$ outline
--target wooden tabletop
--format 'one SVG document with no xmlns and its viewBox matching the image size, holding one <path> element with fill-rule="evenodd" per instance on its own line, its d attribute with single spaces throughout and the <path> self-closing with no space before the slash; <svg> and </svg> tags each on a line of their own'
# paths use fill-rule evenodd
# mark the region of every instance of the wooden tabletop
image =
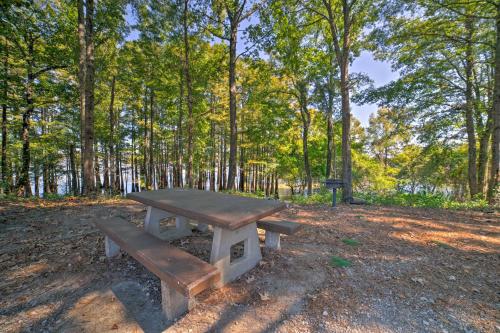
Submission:
<svg viewBox="0 0 500 333">
<path fill-rule="evenodd" d="M 214 225 L 223 228 L 233 230 L 256 221 L 284 209 L 287 205 L 276 200 L 257 199 L 201 190 L 177 188 L 173 189 L 128 193 L 128 198 L 159 209 L 204 223 Z"/>
</svg>

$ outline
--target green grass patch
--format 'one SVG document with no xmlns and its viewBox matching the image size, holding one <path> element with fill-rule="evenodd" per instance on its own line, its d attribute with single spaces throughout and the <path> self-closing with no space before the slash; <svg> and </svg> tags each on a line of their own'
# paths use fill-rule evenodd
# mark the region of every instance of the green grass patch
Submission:
<svg viewBox="0 0 500 333">
<path fill-rule="evenodd" d="M 463 201 L 457 201 L 443 194 L 415 193 L 413 194 L 394 191 L 385 193 L 371 192 L 355 192 L 354 197 L 364 200 L 368 204 L 387 206 L 420 207 L 431 208 L 440 208 L 458 210 L 481 210 L 499 208 L 498 206 L 494 207 L 489 206 L 487 201 L 482 198 L 476 198 Z M 332 194 L 331 190 L 322 187 L 309 196 L 305 196 L 301 194 L 293 195 L 290 199 L 293 203 L 305 205 L 331 205 L 332 201 Z M 342 196 L 341 188 L 337 193 L 337 203 L 340 204 Z M 364 216 L 358 215 L 356 217 L 360 219 Z"/>
<path fill-rule="evenodd" d="M 461 201 L 456 201 L 442 194 L 414 193 L 416 194 L 397 192 L 391 192 L 389 193 L 355 193 L 355 196 L 363 199 L 368 203 L 378 205 L 413 207 L 440 208 L 458 210 L 479 210 L 491 208 L 486 200 L 481 198 L 475 198 L 471 200 Z"/>
<path fill-rule="evenodd" d="M 300 194 L 293 195 L 290 199 L 293 203 L 300 204 L 308 205 L 321 204 L 327 204 L 332 205 L 332 191 L 325 187 L 321 187 L 317 192 L 315 192 L 311 195 L 307 196 Z M 339 195 L 337 192 L 337 204 L 339 201 Z"/>
<path fill-rule="evenodd" d="M 348 238 L 344 238 L 343 240 L 342 238 L 342 242 L 347 245 L 352 246 L 359 246 L 361 243 L 357 240 Z"/>
<path fill-rule="evenodd" d="M 330 265 L 333 267 L 339 268 L 343 268 L 351 266 L 351 262 L 349 260 L 336 256 L 332 256 L 330 260 Z"/>
</svg>

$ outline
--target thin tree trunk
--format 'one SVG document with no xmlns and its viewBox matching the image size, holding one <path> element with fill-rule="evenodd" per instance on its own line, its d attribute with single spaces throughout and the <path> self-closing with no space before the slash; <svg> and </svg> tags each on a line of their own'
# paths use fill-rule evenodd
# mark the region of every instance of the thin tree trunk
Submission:
<svg viewBox="0 0 500 333">
<path fill-rule="evenodd" d="M 34 162 L 33 165 L 34 186 L 34 188 L 36 197 L 40 197 L 39 184 L 39 168 L 36 162 Z M 46 193 L 44 190 L 44 196 L 49 193 Z M 44 182 L 45 184 L 45 180 L 44 178 Z"/>
<path fill-rule="evenodd" d="M 150 125 L 149 134 L 149 173 L 148 177 L 149 181 L 148 182 L 151 188 L 154 189 L 154 154 L 153 156 L 154 148 L 154 126 L 153 128 L 154 122 L 154 92 L 151 88 L 150 101 L 150 118 L 149 127 Z"/>
<path fill-rule="evenodd" d="M 75 157 L 75 148 L 74 144 L 70 144 L 69 149 L 70 162 L 71 176 L 71 182 L 72 180 L 71 186 L 71 190 L 73 195 L 77 195 L 79 193 L 78 189 L 78 185 L 77 181 L 78 181 L 76 166 Z"/>
<path fill-rule="evenodd" d="M 3 92 L 2 115 L 1 132 L 2 132 L 1 155 L 1 177 L 0 192 L 8 193 L 10 190 L 8 182 L 8 175 L 7 148 L 7 110 L 8 88 L 8 77 L 9 73 L 8 66 L 9 66 L 8 59 L 8 47 L 7 40 L 5 40 L 5 47 L 3 63 L 3 68 L 4 72 L 3 79 Z"/>
<path fill-rule="evenodd" d="M 84 0 L 77 0 L 78 24 L 79 57 L 78 77 L 79 87 L 79 97 L 80 119 L 80 148 L 82 153 L 82 157 L 80 160 L 80 169 L 83 171 L 84 168 L 83 163 L 83 154 L 85 142 L 85 95 L 86 59 L 86 53 L 85 30 Z M 83 172 L 82 173 L 82 185 L 83 183 Z M 82 195 L 83 193 L 83 186 L 82 188 Z"/>
<path fill-rule="evenodd" d="M 30 119 L 34 110 L 33 89 L 34 78 L 33 69 L 34 42 L 31 36 L 28 36 L 28 48 L 27 71 L 27 76 L 25 90 L 26 109 L 22 116 L 22 130 L 21 134 L 22 142 L 22 167 L 18 185 L 18 196 L 32 196 L 29 174 L 30 162 L 30 139 L 29 135 L 30 125 Z"/>
<path fill-rule="evenodd" d="M 478 192 L 477 175 L 477 164 L 476 137 L 474 119 L 474 111 L 472 78 L 473 70 L 472 38 L 473 30 L 471 19 L 467 19 L 465 25 L 468 32 L 465 59 L 466 64 L 465 69 L 466 86 L 465 97 L 466 102 L 465 109 L 466 127 L 468 143 L 468 177 L 469 189 L 471 198 L 475 196 Z"/>
<path fill-rule="evenodd" d="M 491 137 L 491 132 L 492 128 L 491 123 L 491 119 L 486 122 L 487 127 L 484 131 L 480 137 L 479 144 L 479 149 L 477 171 L 478 169 L 478 189 L 479 193 L 485 193 L 486 187 L 486 177 L 488 160 L 489 144 Z"/>
<path fill-rule="evenodd" d="M 332 163 L 333 141 L 333 121 L 332 116 L 331 114 L 327 114 L 327 151 L 326 172 L 326 179 L 330 178 L 332 167 Z"/>
<path fill-rule="evenodd" d="M 222 187 L 224 190 L 228 189 L 227 182 L 228 184 L 227 173 L 227 147 L 226 132 L 224 128 L 223 145 L 223 153 L 222 151 L 223 156 L 222 175 Z"/>
<path fill-rule="evenodd" d="M 110 177 L 110 187 L 112 193 L 116 191 L 116 187 L 115 184 L 116 182 L 115 163 L 116 158 L 114 150 L 115 135 L 114 130 L 115 124 L 114 105 L 115 93 L 116 77 L 113 75 L 111 83 L 111 93 L 109 109 L 109 124 L 110 128 L 109 147 L 109 153 L 110 169 L 109 173 Z"/>
<path fill-rule="evenodd" d="M 306 177 L 307 189 L 308 195 L 312 195 L 312 179 L 309 158 L 308 143 L 308 139 L 309 129 L 311 121 L 311 117 L 308 109 L 307 94 L 307 85 L 303 82 L 300 83 L 298 88 L 300 109 L 302 121 L 303 128 L 302 139 L 303 147 L 304 169 L 305 169 Z"/>
<path fill-rule="evenodd" d="M 187 148 L 188 160 L 186 174 L 186 180 L 188 184 L 188 187 L 192 188 L 193 186 L 192 174 L 193 162 L 193 129 L 194 125 L 193 110 L 193 98 L 191 77 L 190 70 L 189 48 L 188 29 L 188 10 L 189 0 L 184 0 L 183 21 L 183 29 L 184 51 L 184 59 L 183 66 L 187 92 L 188 120 L 187 134 L 188 136 Z"/>
<path fill-rule="evenodd" d="M 490 203 L 495 204 L 495 195 L 500 179 L 500 3 L 497 3 L 496 8 L 496 39 L 495 62 L 495 75 L 493 107 L 493 123 L 492 138 L 491 157 L 490 177 L 487 196 Z"/>
<path fill-rule="evenodd" d="M 109 193 L 110 188 L 109 173 L 110 175 L 109 160 L 109 155 L 108 148 L 105 144 L 104 146 L 104 150 L 103 169 L 104 167 L 103 174 L 103 186 L 105 190 L 106 193 Z"/>
<path fill-rule="evenodd" d="M 326 179 L 330 178 L 332 167 L 333 136 L 333 111 L 335 82 L 334 81 L 334 62 L 333 49 L 329 48 L 330 70 L 329 72 L 327 84 L 326 109 L 327 125 L 327 150 L 326 173 Z"/>
<path fill-rule="evenodd" d="M 229 90 L 230 136 L 229 168 L 227 188 L 231 190 L 234 188 L 234 184 L 236 173 L 237 136 L 236 91 L 237 93 L 236 84 L 236 59 L 237 61 L 236 53 L 237 39 L 238 19 L 233 17 L 231 24 L 229 46 Z"/>
<path fill-rule="evenodd" d="M 210 122 L 210 127 L 211 147 L 212 145 L 211 153 L 210 184 L 210 191 L 215 191 L 215 184 L 216 162 L 216 150 L 215 127 L 215 123 L 212 119 Z M 213 106 L 211 106 L 211 110 L 213 114 L 214 111 Z"/>
<path fill-rule="evenodd" d="M 95 144 L 94 157 L 94 169 L 95 177 L 96 191 L 98 191 L 102 188 L 102 184 L 100 176 L 100 168 L 98 158 L 98 143 Z"/>
<path fill-rule="evenodd" d="M 185 76 L 181 73 L 180 78 L 181 84 L 180 82 L 179 110 L 177 126 L 177 153 L 176 170 L 174 176 L 175 182 L 174 186 L 183 187 L 182 171 L 183 151 L 183 133 L 182 129 L 183 117 L 183 109 L 184 89 L 184 85 L 183 81 Z"/>
<path fill-rule="evenodd" d="M 84 140 L 83 161 L 83 194 L 86 195 L 92 194 L 95 190 L 95 179 L 93 162 L 94 146 L 94 74 L 95 70 L 94 65 L 94 53 L 93 30 L 94 0 L 86 0 L 86 7 L 85 44 L 86 48 L 85 93 L 85 119 L 84 130 L 85 136 Z"/>
<path fill-rule="evenodd" d="M 342 111 L 342 176 L 344 187 L 342 193 L 343 201 L 348 203 L 352 201 L 352 166 L 351 155 L 350 132 L 350 124 L 351 120 L 350 107 L 350 103 L 348 73 L 348 64 L 346 59 L 343 68 L 341 78 Z"/>
<path fill-rule="evenodd" d="M 147 89 L 144 96 L 144 127 L 143 148 L 143 160 L 142 171 L 144 179 L 145 189 L 149 191 L 149 178 L 147 174 L 147 165 L 148 157 L 147 159 L 148 147 L 148 126 L 147 95 Z"/>
</svg>

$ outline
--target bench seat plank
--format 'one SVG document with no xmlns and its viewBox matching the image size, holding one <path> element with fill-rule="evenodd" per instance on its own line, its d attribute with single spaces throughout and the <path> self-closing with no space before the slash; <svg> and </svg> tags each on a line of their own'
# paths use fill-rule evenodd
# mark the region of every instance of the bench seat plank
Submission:
<svg viewBox="0 0 500 333">
<path fill-rule="evenodd" d="M 183 294 L 189 297 L 193 296 L 212 286 L 216 282 L 220 279 L 220 274 L 215 267 L 190 254 L 175 247 L 147 233 L 121 218 L 115 217 L 107 219 L 97 219 L 92 222 L 101 230 L 113 241 L 162 280 Z"/>
<path fill-rule="evenodd" d="M 257 226 L 258 228 L 277 233 L 282 234 L 290 235 L 294 234 L 298 231 L 303 228 L 303 224 L 291 221 L 281 219 L 274 217 L 268 217 L 257 221 Z"/>
</svg>

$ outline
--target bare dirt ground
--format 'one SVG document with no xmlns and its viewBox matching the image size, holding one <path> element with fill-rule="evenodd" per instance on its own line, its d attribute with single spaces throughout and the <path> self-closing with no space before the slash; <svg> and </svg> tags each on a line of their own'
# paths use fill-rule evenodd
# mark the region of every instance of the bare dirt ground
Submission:
<svg viewBox="0 0 500 333">
<path fill-rule="evenodd" d="M 500 332 L 500 280 L 500 214 L 495 213 L 366 206 L 342 206 L 335 210 L 324 206 L 292 206 L 280 215 L 305 223 L 307 227 L 296 235 L 282 238 L 282 252 L 264 251 L 261 264 L 238 280 L 219 290 L 209 290 L 197 296 L 197 307 L 173 324 L 161 316 L 160 281 L 125 253 L 118 259 L 107 260 L 104 256 L 103 236 L 87 221 L 92 217 L 118 215 L 138 224 L 145 218 L 145 206 L 126 200 L 74 200 L 57 202 L 40 201 L 0 202 L 0 332 L 172 332 Z M 210 249 L 210 232 L 177 241 L 176 245 L 206 260 Z M 332 255 L 350 260 L 351 266 L 344 268 L 332 267 Z"/>
</svg>

